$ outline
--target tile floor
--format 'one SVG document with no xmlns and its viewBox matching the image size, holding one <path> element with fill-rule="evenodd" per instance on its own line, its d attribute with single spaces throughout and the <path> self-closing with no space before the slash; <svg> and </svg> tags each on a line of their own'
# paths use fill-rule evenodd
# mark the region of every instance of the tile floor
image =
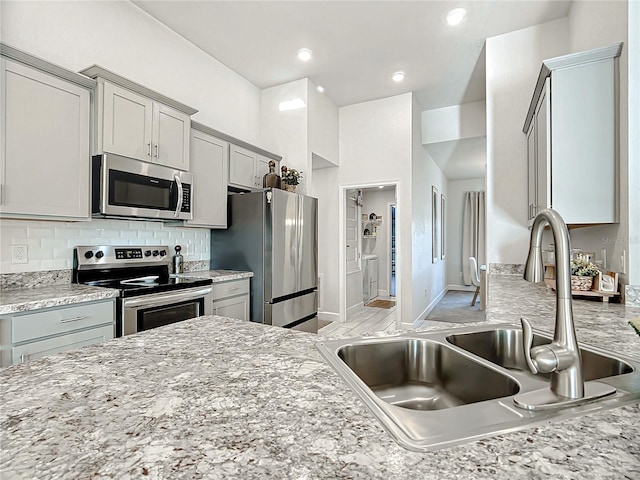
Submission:
<svg viewBox="0 0 640 480">
<path fill-rule="evenodd" d="M 392 332 L 396 331 L 396 306 L 389 309 L 370 307 L 365 306 L 355 312 L 353 312 L 347 322 L 332 322 L 322 328 L 318 331 L 318 335 L 325 336 L 357 336 L 363 334 L 382 331 L 388 332 Z M 440 304 L 447 304 L 450 299 L 450 294 L 456 295 L 456 300 L 460 301 L 460 296 L 468 296 L 468 300 L 463 301 L 464 306 L 461 305 L 460 314 L 464 314 L 468 304 L 471 300 L 473 296 L 473 292 L 449 292 L 434 310 L 436 313 Z M 425 326 L 431 320 L 425 319 L 414 322 L 413 328 L 417 329 Z M 448 309 L 448 314 L 452 316 L 455 315 L 455 310 Z M 397 300 L 391 297 L 377 297 L 380 299 Z M 476 304 L 476 310 L 479 304 Z"/>
</svg>

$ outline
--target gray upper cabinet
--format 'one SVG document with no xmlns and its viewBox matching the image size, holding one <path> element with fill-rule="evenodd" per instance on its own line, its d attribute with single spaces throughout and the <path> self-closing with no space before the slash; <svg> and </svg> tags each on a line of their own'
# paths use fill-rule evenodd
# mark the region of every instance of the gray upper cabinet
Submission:
<svg viewBox="0 0 640 480">
<path fill-rule="evenodd" d="M 263 188 L 263 178 L 269 171 L 268 163 L 275 160 L 277 169 L 281 158 L 255 147 L 248 148 L 232 143 L 230 145 L 229 172 L 229 186 L 247 190 L 254 190 Z"/>
<path fill-rule="evenodd" d="M 611 46 L 550 59 L 544 62 L 539 76 L 523 130 L 527 137 L 528 181 L 528 219 L 530 225 L 538 212 L 545 208 L 552 208 L 559 212 L 567 224 L 618 223 L 618 114 L 618 58 L 622 48 L 622 43 Z"/>
<path fill-rule="evenodd" d="M 3 44 L 0 70 L 2 113 L 0 123 L 1 140 L 0 159 L 0 216 L 12 218 L 26 217 L 30 218 L 84 220 L 89 218 L 90 119 L 91 95 L 95 85 L 94 81 Z"/>
<path fill-rule="evenodd" d="M 239 188 L 252 189 L 256 188 L 256 169 L 257 153 L 241 147 L 232 144 L 230 148 L 229 185 L 234 186 Z"/>
<path fill-rule="evenodd" d="M 212 228 L 227 228 L 227 172 L 229 161 L 229 143 L 206 132 L 206 127 L 202 127 L 194 122 L 192 126 L 200 128 L 191 128 L 191 145 L 190 149 L 191 155 L 190 167 L 193 175 L 193 219 L 186 221 L 184 225 Z"/>
<path fill-rule="evenodd" d="M 95 153 L 108 152 L 183 170 L 189 170 L 189 159 L 191 116 L 198 111 L 175 101 L 98 66 L 93 66 L 80 72 L 96 79 L 98 83 L 97 96 L 95 144 Z"/>
</svg>

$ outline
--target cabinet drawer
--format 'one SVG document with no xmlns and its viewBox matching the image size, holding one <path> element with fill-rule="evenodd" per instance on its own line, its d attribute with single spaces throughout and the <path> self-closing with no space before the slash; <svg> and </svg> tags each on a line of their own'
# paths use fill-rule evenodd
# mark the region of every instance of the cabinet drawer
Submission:
<svg viewBox="0 0 640 480">
<path fill-rule="evenodd" d="M 113 326 L 109 325 L 73 333 L 30 343 L 12 348 L 12 364 L 22 363 L 44 357 L 49 355 L 104 342 L 113 338 Z"/>
<path fill-rule="evenodd" d="M 216 301 L 213 302 L 213 314 L 225 317 L 243 320 L 249 320 L 249 294 L 235 297 Z"/>
<path fill-rule="evenodd" d="M 229 282 L 213 283 L 213 300 L 216 300 L 228 297 L 240 295 L 245 294 L 249 292 L 249 279 L 247 279 L 228 281 Z"/>
<path fill-rule="evenodd" d="M 114 300 L 106 302 L 94 303 L 55 309 L 51 309 L 28 314 L 12 316 L 12 343 L 18 343 L 52 335 L 57 335 L 76 330 L 107 324 L 114 324 Z"/>
</svg>

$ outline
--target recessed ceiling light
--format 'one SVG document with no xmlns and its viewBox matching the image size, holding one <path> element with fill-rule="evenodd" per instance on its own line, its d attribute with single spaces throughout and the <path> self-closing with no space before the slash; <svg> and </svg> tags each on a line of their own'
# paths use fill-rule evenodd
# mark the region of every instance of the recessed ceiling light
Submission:
<svg viewBox="0 0 640 480">
<path fill-rule="evenodd" d="M 382 185 L 378 186 L 379 189 L 383 189 L 384 187 L 385 186 Z"/>
<path fill-rule="evenodd" d="M 279 111 L 286 111 L 300 109 L 306 107 L 306 104 L 303 99 L 299 98 L 295 98 L 290 100 L 284 101 L 279 104 Z"/>
<path fill-rule="evenodd" d="M 463 21 L 467 14 L 467 10 L 463 8 L 456 8 L 449 11 L 446 15 L 446 21 L 450 26 L 454 26 L 458 25 Z"/>
<path fill-rule="evenodd" d="M 306 48 L 302 48 L 298 50 L 297 55 L 298 59 L 305 62 L 310 60 L 312 56 L 312 50 Z"/>
<path fill-rule="evenodd" d="M 325 91 L 324 87 L 323 87 L 319 85 L 317 86 L 317 90 L 319 93 L 323 93 Z"/>
<path fill-rule="evenodd" d="M 393 73 L 392 78 L 395 82 L 400 82 L 404 80 L 405 78 L 405 72 L 401 71 L 396 71 L 398 72 Z"/>
</svg>

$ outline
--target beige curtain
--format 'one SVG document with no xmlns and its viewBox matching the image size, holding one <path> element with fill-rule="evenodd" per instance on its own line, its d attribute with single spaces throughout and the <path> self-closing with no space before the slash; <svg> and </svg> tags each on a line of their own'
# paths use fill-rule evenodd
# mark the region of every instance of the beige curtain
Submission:
<svg viewBox="0 0 640 480">
<path fill-rule="evenodd" d="M 471 277 L 468 257 L 472 256 L 477 258 L 478 266 L 486 264 L 486 251 L 485 247 L 486 221 L 485 192 L 466 192 L 465 196 L 463 216 L 462 243 L 462 253 L 463 279 L 465 285 L 471 285 Z"/>
</svg>

